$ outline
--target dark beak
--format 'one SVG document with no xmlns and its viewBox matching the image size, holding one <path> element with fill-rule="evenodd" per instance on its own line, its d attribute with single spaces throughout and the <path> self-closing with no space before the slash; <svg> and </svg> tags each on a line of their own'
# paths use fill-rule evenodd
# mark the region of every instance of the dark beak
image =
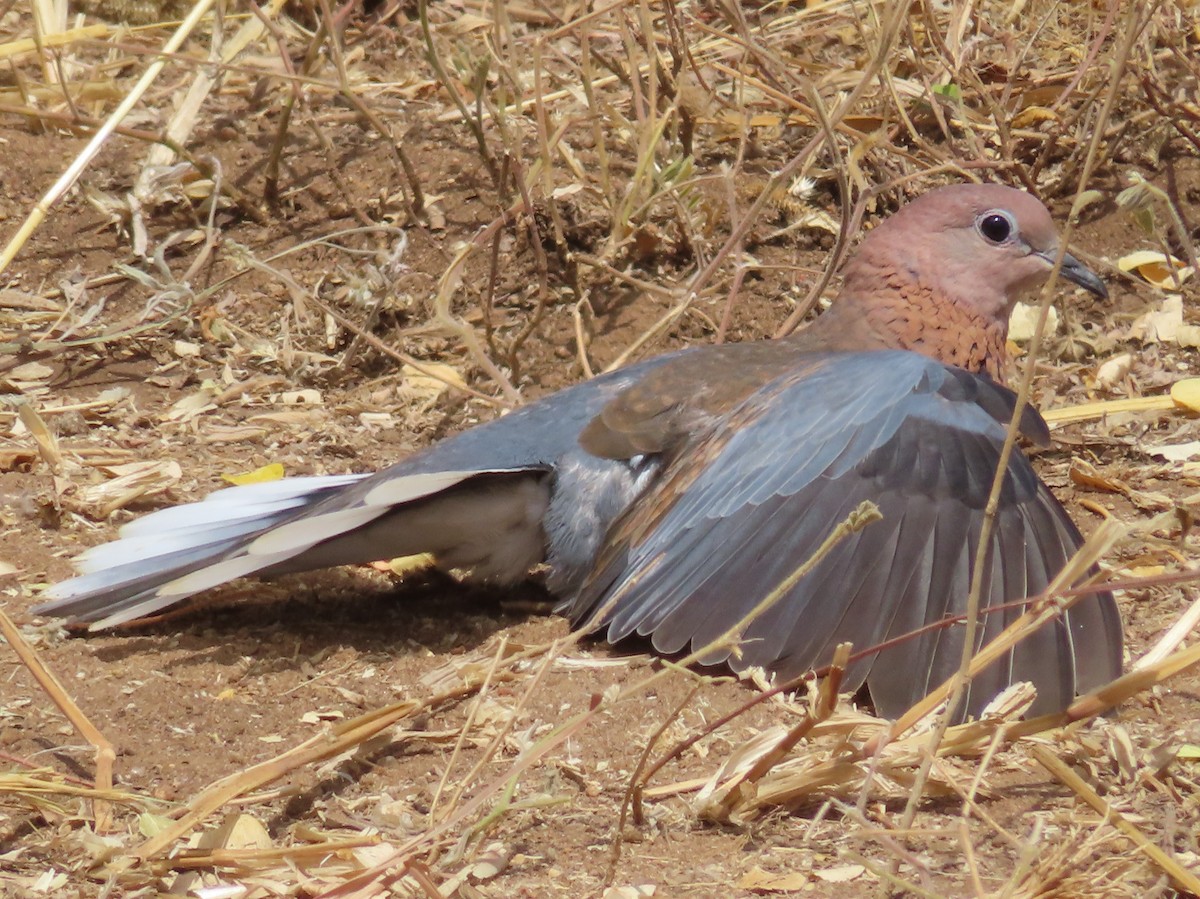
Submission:
<svg viewBox="0 0 1200 899">
<path fill-rule="evenodd" d="M 1064 255 L 1060 271 L 1061 276 L 1102 299 L 1108 299 L 1107 287 L 1099 277 L 1076 258 L 1068 252 Z M 1053 263 L 1055 257 L 1051 254 L 1046 256 L 1048 262 Z"/>
</svg>

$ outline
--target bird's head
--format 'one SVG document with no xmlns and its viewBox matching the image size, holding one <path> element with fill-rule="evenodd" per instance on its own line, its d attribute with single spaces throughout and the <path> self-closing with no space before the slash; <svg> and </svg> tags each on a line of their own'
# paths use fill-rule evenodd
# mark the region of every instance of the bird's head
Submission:
<svg viewBox="0 0 1200 899">
<path fill-rule="evenodd" d="M 1060 247 L 1058 234 L 1047 208 L 1031 194 L 1005 186 L 963 184 L 934 189 L 909 203 L 869 233 L 845 268 L 846 291 L 856 293 L 883 272 L 926 289 L 987 318 L 1005 323 L 1017 299 L 1039 289 L 1049 276 Z M 1108 294 L 1101 279 L 1068 252 L 1061 266 L 1062 277 L 1103 298 Z"/>
</svg>

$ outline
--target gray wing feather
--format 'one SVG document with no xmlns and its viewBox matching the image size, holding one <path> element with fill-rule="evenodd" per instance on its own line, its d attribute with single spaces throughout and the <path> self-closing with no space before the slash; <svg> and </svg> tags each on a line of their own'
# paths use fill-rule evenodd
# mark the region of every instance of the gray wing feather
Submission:
<svg viewBox="0 0 1200 899">
<path fill-rule="evenodd" d="M 907 353 L 846 354 L 771 383 L 677 451 L 677 459 L 609 535 L 613 544 L 578 597 L 564 606 L 572 617 L 615 641 L 635 633 L 650 637 L 662 653 L 702 647 L 738 621 L 814 552 L 835 524 L 865 498 L 878 503 L 885 519 L 844 540 L 776 606 L 747 629 L 734 668 L 761 665 L 786 676 L 827 662 L 835 644 L 848 639 L 860 649 L 963 612 L 985 505 L 1012 404 L 1011 394 L 992 383 Z M 1022 454 L 1015 455 L 1006 474 L 984 587 L 983 606 L 999 606 L 1042 590 L 1081 539 Z M 968 704 L 974 714 L 1012 679 L 1033 680 L 1041 693 L 1036 709 L 1063 707 L 1071 698 L 1089 652 L 1071 644 L 1072 627 L 1102 648 L 1094 673 L 1102 679 L 1119 673 L 1120 631 L 1111 596 L 1104 594 L 1084 602 L 1094 608 L 1047 626 L 1010 656 L 979 675 Z M 956 670 L 962 647 L 962 626 L 948 626 L 915 637 L 852 669 L 850 687 L 865 679 L 882 714 L 897 715 Z M 987 616 L 978 634 L 981 646 L 1021 613 L 1016 608 Z M 1045 434 L 1037 413 L 1023 421 L 1036 438 Z M 698 455 L 708 462 L 698 475 L 688 467 Z M 704 662 L 722 661 L 729 652 L 714 652 Z"/>
</svg>

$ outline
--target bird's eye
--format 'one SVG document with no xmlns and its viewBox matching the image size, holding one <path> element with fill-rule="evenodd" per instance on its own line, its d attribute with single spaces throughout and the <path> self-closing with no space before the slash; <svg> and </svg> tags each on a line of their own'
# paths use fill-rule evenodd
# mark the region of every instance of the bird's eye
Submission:
<svg viewBox="0 0 1200 899">
<path fill-rule="evenodd" d="M 992 244 L 1001 244 L 1008 240 L 1016 230 L 1015 224 L 1007 214 L 1000 212 L 993 211 L 983 214 L 977 221 L 977 228 L 980 234 Z"/>
</svg>

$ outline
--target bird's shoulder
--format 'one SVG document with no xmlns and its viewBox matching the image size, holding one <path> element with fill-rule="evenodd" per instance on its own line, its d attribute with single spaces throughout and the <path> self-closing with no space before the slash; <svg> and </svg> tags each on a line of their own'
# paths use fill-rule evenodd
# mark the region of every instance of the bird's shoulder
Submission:
<svg viewBox="0 0 1200 899">
<path fill-rule="evenodd" d="M 787 374 L 801 375 L 820 363 L 818 354 L 798 352 L 789 340 L 773 340 L 697 348 L 691 351 L 675 354 L 634 380 L 610 398 L 582 432 L 580 442 L 590 453 L 607 458 L 627 458 L 635 455 L 668 451 L 698 430 L 728 414 L 767 384 Z"/>
<path fill-rule="evenodd" d="M 1011 418 L 1016 395 L 987 377 L 965 371 L 912 352 L 891 350 L 849 351 L 809 350 L 803 341 L 777 340 L 707 348 L 675 357 L 635 379 L 613 395 L 583 429 L 580 442 L 588 452 L 611 459 L 647 453 L 671 453 L 700 440 L 723 442 L 741 429 L 784 441 L 811 440 L 815 433 L 861 429 L 869 422 L 886 425 L 907 418 L 926 420 L 935 429 L 989 431 Z M 1046 444 L 1049 434 L 1037 411 L 1028 407 L 1021 420 L 1022 431 L 1037 443 Z"/>
</svg>

